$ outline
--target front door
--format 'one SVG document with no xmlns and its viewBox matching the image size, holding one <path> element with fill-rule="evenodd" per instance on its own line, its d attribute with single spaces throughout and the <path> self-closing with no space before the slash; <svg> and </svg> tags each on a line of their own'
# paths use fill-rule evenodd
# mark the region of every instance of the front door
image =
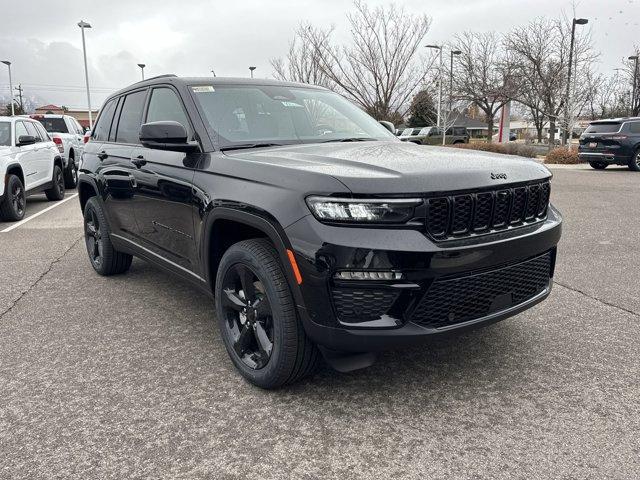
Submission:
<svg viewBox="0 0 640 480">
<path fill-rule="evenodd" d="M 133 162 L 136 167 L 133 173 L 136 187 L 134 203 L 138 228 L 137 235 L 143 246 L 156 254 L 193 273 L 197 270 L 198 263 L 194 230 L 194 217 L 195 206 L 192 188 L 194 170 L 199 154 L 187 154 L 180 152 L 137 147 L 133 153 Z M 170 86 L 162 86 L 151 89 L 146 118 L 143 123 L 172 120 L 181 123 L 189 133 L 189 139 L 194 133 L 186 114 L 178 92 Z"/>
<path fill-rule="evenodd" d="M 24 175 L 25 183 L 24 187 L 27 191 L 38 185 L 39 175 L 38 166 L 37 144 L 26 145 L 22 146 L 19 145 L 19 137 L 29 135 L 26 125 L 26 122 L 18 121 L 15 124 L 15 133 L 14 131 L 15 144 L 18 148 L 18 152 L 15 158 L 16 160 L 21 166 Z"/>
</svg>

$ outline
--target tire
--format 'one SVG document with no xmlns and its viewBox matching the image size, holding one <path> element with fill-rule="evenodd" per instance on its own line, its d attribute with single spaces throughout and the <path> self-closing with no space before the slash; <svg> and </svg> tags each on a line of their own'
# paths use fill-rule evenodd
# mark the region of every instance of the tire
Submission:
<svg viewBox="0 0 640 480">
<path fill-rule="evenodd" d="M 52 187 L 44 191 L 48 200 L 53 201 L 58 201 L 64 199 L 65 189 L 65 185 L 64 176 L 61 167 L 57 165 L 54 165 L 52 182 L 53 183 Z"/>
<path fill-rule="evenodd" d="M 25 213 L 26 197 L 24 186 L 18 175 L 9 174 L 7 179 L 5 191 L 5 196 L 0 206 L 0 219 L 7 221 L 18 221 L 24 218 Z"/>
<path fill-rule="evenodd" d="M 317 347 L 309 340 L 297 315 L 295 305 L 277 251 L 267 239 L 251 239 L 234 244 L 223 255 L 217 273 L 215 292 L 216 302 L 216 315 L 221 335 L 230 358 L 243 377 L 256 386 L 267 389 L 277 388 L 297 381 L 314 372 L 320 361 L 320 353 Z"/>
<path fill-rule="evenodd" d="M 603 170 L 607 168 L 608 164 L 604 162 L 598 161 L 590 161 L 589 163 L 592 168 L 598 170 Z"/>
<path fill-rule="evenodd" d="M 640 172 L 640 148 L 635 151 L 628 164 L 629 169 L 633 171 Z"/>
<path fill-rule="evenodd" d="M 75 189 L 77 185 L 78 177 L 78 169 L 73 155 L 71 155 L 69 159 L 67 167 L 64 173 L 64 181 L 66 189 Z"/>
<path fill-rule="evenodd" d="M 113 246 L 109 238 L 110 230 L 106 217 L 97 197 L 91 197 L 85 206 L 84 213 L 84 222 L 85 242 L 90 261 L 95 271 L 99 274 L 105 276 L 120 274 L 125 272 L 130 268 L 132 261 L 132 255 L 117 251 Z"/>
</svg>

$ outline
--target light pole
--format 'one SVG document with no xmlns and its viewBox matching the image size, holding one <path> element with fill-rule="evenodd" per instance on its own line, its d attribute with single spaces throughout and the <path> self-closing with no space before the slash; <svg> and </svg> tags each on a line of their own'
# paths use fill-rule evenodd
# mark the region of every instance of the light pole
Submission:
<svg viewBox="0 0 640 480">
<path fill-rule="evenodd" d="M 631 111 L 631 115 L 637 115 L 636 108 L 636 103 L 638 98 L 637 94 L 638 68 L 638 64 L 639 56 L 637 55 L 627 57 L 629 60 L 633 60 L 635 64 L 633 72 L 632 92 Z"/>
<path fill-rule="evenodd" d="M 565 121 L 568 127 L 571 123 L 569 117 L 570 89 L 573 55 L 575 36 L 575 29 L 576 25 L 584 25 L 588 23 L 588 19 L 582 18 L 577 19 L 573 17 L 572 24 L 570 46 L 568 62 L 568 70 L 565 100 Z M 567 144 L 567 139 L 570 134 L 567 127 L 563 135 L 563 144 Z M 570 140 L 569 145 L 570 147 Z"/>
<path fill-rule="evenodd" d="M 144 69 L 146 65 L 142 63 L 137 64 L 137 66 L 140 67 L 143 81 L 145 79 L 144 74 Z"/>
<path fill-rule="evenodd" d="M 92 28 L 90 24 L 81 20 L 77 25 L 81 28 L 82 36 L 83 55 L 84 61 L 85 77 L 87 96 L 89 123 L 90 130 L 93 126 L 92 113 L 90 96 L 88 72 L 86 51 L 85 34 L 84 30 L 87 28 Z"/>
<path fill-rule="evenodd" d="M 251 66 L 249 67 L 251 78 L 255 77 L 253 73 L 256 68 L 255 66 Z"/>
<path fill-rule="evenodd" d="M 454 55 L 459 55 L 463 52 L 459 50 L 452 50 L 450 53 L 450 76 L 449 97 L 449 110 L 453 109 L 452 108 L 453 88 L 453 59 Z"/>
<path fill-rule="evenodd" d="M 10 90 L 10 97 L 11 111 L 11 115 L 14 116 L 15 115 L 13 97 L 13 88 L 12 84 L 11 67 L 11 62 L 7 60 L 2 61 L 2 63 L 6 65 L 7 65 L 8 69 L 9 78 Z"/>
<path fill-rule="evenodd" d="M 438 49 L 439 60 L 438 81 L 438 94 L 437 117 L 437 127 L 441 127 L 441 120 L 442 98 L 442 46 L 436 45 L 425 45 L 426 48 Z"/>
</svg>

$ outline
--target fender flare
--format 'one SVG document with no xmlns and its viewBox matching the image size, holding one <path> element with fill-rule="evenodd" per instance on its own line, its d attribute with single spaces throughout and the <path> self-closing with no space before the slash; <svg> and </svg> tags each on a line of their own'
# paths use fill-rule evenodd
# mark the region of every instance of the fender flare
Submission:
<svg viewBox="0 0 640 480">
<path fill-rule="evenodd" d="M 280 258 L 288 284 L 297 305 L 304 306 L 303 298 L 288 257 L 287 250 L 293 250 L 284 230 L 278 222 L 267 213 L 256 209 L 252 212 L 246 211 L 246 206 L 243 206 L 243 210 L 229 206 L 221 206 L 213 209 L 207 216 L 204 226 L 201 245 L 201 257 L 206 268 L 205 277 L 209 290 L 213 292 L 214 280 L 210 271 L 211 251 L 210 246 L 214 223 L 218 220 L 229 220 L 245 224 L 263 232 L 273 243 Z"/>
</svg>

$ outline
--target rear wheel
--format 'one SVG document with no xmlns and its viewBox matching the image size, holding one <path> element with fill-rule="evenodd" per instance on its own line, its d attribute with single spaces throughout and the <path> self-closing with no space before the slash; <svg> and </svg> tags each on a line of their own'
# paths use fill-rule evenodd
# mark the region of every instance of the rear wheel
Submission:
<svg viewBox="0 0 640 480">
<path fill-rule="evenodd" d="M 64 174 L 64 178 L 65 188 L 70 189 L 74 189 L 77 185 L 78 173 L 78 169 L 76 164 L 75 159 L 72 153 L 69 158 L 68 164 L 65 170 Z"/>
<path fill-rule="evenodd" d="M 11 221 L 17 221 L 22 219 L 25 215 L 26 197 L 24 186 L 18 176 L 9 173 L 7 180 L 4 199 L 0 205 L 0 216 L 2 220 Z"/>
<path fill-rule="evenodd" d="M 592 168 L 597 170 L 601 170 L 605 169 L 608 165 L 607 163 L 600 161 L 591 161 L 589 163 Z"/>
<path fill-rule="evenodd" d="M 52 180 L 53 184 L 51 188 L 44 191 L 48 200 L 54 201 L 58 201 L 64 199 L 65 189 L 65 183 L 62 170 L 59 165 L 54 165 L 53 177 Z"/>
<path fill-rule="evenodd" d="M 276 251 L 271 243 L 264 239 L 252 239 L 239 242 L 226 251 L 218 268 L 215 291 L 217 319 L 225 346 L 235 366 L 248 381 L 262 388 L 276 388 L 296 381 L 313 372 L 319 362 L 319 352 L 316 346 L 308 339 L 298 318 L 292 296 Z"/>
<path fill-rule="evenodd" d="M 634 154 L 630 160 L 628 165 L 630 170 L 635 171 L 640 171 L 640 147 Z"/>
<path fill-rule="evenodd" d="M 117 251 L 113 246 L 109 237 L 110 231 L 107 221 L 101 206 L 98 201 L 97 197 L 91 197 L 87 202 L 84 212 L 84 222 L 85 242 L 90 261 L 95 271 L 101 275 L 106 276 L 123 273 L 127 271 L 130 267 L 132 262 L 132 256 L 128 254 Z"/>
</svg>

